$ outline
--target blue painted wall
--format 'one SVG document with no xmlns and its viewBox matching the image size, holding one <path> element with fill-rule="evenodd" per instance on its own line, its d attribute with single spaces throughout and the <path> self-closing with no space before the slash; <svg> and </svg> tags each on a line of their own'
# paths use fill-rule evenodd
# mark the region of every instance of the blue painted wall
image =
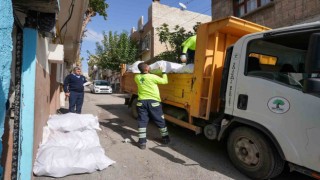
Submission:
<svg viewBox="0 0 320 180">
<path fill-rule="evenodd" d="M 18 177 L 25 180 L 31 179 L 32 174 L 32 170 L 33 150 L 34 128 L 34 113 L 35 91 L 36 67 L 36 58 L 37 40 L 38 34 L 37 30 L 29 28 L 23 28 L 23 54 L 22 65 L 21 88 L 21 99 L 20 134 L 20 142 L 21 150 L 19 153 L 20 158 L 18 172 Z"/>
<path fill-rule="evenodd" d="M 2 137 L 4 130 L 4 124 L 6 109 L 6 104 L 8 100 L 8 96 L 10 84 L 11 76 L 12 49 L 12 39 L 11 35 L 13 26 L 13 15 L 12 4 L 11 0 L 1 0 L 0 7 L 0 137 Z M 3 170 L 1 166 L 0 168 L 0 178 L 2 179 L 3 174 Z M 0 156 L 2 153 L 2 140 L 1 138 L 0 149 Z"/>
</svg>

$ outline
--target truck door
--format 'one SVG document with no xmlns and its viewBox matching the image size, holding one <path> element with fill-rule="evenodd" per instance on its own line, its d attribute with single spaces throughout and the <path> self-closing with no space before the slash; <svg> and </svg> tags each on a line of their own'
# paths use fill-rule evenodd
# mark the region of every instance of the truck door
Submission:
<svg viewBox="0 0 320 180">
<path fill-rule="evenodd" d="M 307 94 L 302 92 L 303 84 L 303 79 L 312 75 L 304 73 L 304 67 L 306 55 L 308 48 L 308 43 L 310 35 L 315 32 L 319 32 L 319 29 L 315 30 L 309 30 L 305 29 L 291 33 L 280 33 L 274 36 L 266 34 L 252 35 L 247 37 L 243 42 L 243 47 L 240 57 L 240 61 L 235 92 L 235 102 L 233 108 L 233 115 L 237 117 L 263 126 L 271 133 L 280 145 L 285 157 L 288 161 L 298 165 L 320 172 L 320 143 L 319 139 L 320 135 L 320 95 Z M 317 76 L 316 73 L 311 76 Z"/>
</svg>

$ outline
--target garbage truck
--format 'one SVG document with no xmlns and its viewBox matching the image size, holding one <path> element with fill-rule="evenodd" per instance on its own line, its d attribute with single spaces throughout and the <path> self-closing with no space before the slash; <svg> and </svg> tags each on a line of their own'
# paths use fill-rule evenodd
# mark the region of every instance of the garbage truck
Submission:
<svg viewBox="0 0 320 180">
<path fill-rule="evenodd" d="M 236 168 L 249 177 L 255 179 L 267 179 L 275 177 L 281 173 L 287 163 L 292 171 L 297 171 L 320 180 L 320 117 L 320 22 L 297 25 L 272 30 L 266 27 L 241 19 L 232 16 L 200 25 L 197 31 L 197 45 L 193 73 L 186 74 L 168 73 L 169 84 L 159 86 L 164 112 L 164 116 L 166 120 L 193 131 L 197 134 L 202 133 L 209 139 L 226 142 L 229 158 Z M 132 113 L 136 117 L 137 87 L 134 81 L 134 73 L 126 72 L 123 65 L 121 84 L 121 90 L 131 95 L 125 103 L 131 107 Z"/>
</svg>

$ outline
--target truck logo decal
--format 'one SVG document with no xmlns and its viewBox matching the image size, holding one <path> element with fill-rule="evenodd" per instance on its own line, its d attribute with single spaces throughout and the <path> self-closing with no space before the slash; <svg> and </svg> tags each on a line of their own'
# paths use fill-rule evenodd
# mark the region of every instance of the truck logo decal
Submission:
<svg viewBox="0 0 320 180">
<path fill-rule="evenodd" d="M 267 105 L 268 105 L 269 110 L 273 112 L 273 113 L 280 114 L 286 113 L 290 108 L 290 104 L 289 101 L 282 97 L 274 97 L 269 100 Z"/>
</svg>

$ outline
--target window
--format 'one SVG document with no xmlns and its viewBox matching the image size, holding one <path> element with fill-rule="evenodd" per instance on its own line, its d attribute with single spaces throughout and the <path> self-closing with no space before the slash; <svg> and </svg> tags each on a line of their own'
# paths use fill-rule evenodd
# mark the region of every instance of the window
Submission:
<svg viewBox="0 0 320 180">
<path fill-rule="evenodd" d="M 307 30 L 302 30 L 298 32 L 294 33 L 283 32 L 276 35 L 272 35 L 264 38 L 252 40 L 248 45 L 245 75 L 270 81 L 295 89 L 302 90 L 303 84 L 304 79 L 311 76 L 316 78 L 320 74 L 309 74 L 305 73 L 304 68 L 305 60 L 308 49 L 309 41 L 311 34 L 320 32 L 312 29 Z"/>
<path fill-rule="evenodd" d="M 151 39 L 151 35 L 150 32 L 146 35 L 145 35 L 142 41 L 142 49 L 141 47 L 142 51 L 146 51 L 150 50 Z"/>
<path fill-rule="evenodd" d="M 268 4 L 269 3 L 273 1 L 274 0 L 235 0 L 233 1 L 234 9 L 234 15 L 238 17 L 240 17 L 252 11 L 253 11 L 258 8 Z"/>
<path fill-rule="evenodd" d="M 251 53 L 250 52 L 249 57 L 255 57 L 259 59 L 259 63 L 261 64 L 270 65 L 276 65 L 277 59 L 277 57 L 271 56 L 260 54 L 255 53 Z"/>
</svg>

